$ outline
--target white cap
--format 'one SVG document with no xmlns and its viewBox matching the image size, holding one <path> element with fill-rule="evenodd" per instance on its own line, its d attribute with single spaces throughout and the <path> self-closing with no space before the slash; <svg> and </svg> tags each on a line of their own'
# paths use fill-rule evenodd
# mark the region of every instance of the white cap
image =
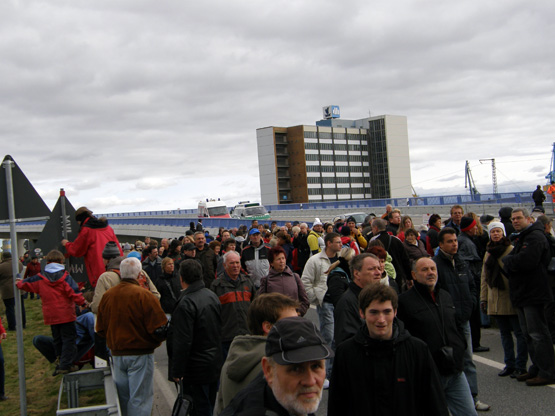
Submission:
<svg viewBox="0 0 555 416">
<path fill-rule="evenodd" d="M 493 221 L 489 223 L 488 228 L 488 233 L 491 238 L 491 230 L 497 228 L 498 228 L 502 229 L 504 237 L 505 235 L 506 237 L 506 232 L 505 227 L 503 223 Z"/>
<path fill-rule="evenodd" d="M 319 218 L 315 218 L 315 221 L 313 222 L 313 226 L 319 225 L 323 225 Z"/>
</svg>

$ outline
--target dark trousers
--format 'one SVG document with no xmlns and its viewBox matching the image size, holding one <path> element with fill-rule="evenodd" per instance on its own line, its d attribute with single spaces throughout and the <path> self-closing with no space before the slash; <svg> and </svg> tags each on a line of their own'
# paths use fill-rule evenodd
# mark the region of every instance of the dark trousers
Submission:
<svg viewBox="0 0 555 416">
<path fill-rule="evenodd" d="M 52 334 L 53 336 L 54 350 L 57 357 L 60 357 L 59 369 L 69 369 L 76 359 L 77 351 L 76 341 L 77 335 L 74 321 L 66 323 L 51 325 Z"/>
<path fill-rule="evenodd" d="M 15 297 L 10 299 L 4 299 L 3 301 L 5 305 L 7 321 L 8 323 L 8 327 L 7 329 L 12 331 L 16 330 L 16 324 L 15 301 Z M 23 294 L 21 297 L 22 319 L 22 325 L 24 329 L 26 326 L 26 320 L 24 302 Z"/>
<path fill-rule="evenodd" d="M 549 330 L 551 335 L 552 343 L 555 344 L 555 301 L 552 301 L 545 306 L 545 311 L 547 323 Z M 555 300 L 555 287 L 552 288 L 554 298 Z"/>
<path fill-rule="evenodd" d="M 48 336 L 38 335 L 33 338 L 32 342 L 35 347 L 50 363 L 54 363 L 59 355 L 56 355 L 53 338 Z M 79 360 L 95 345 L 94 341 L 89 336 L 85 336 L 77 345 L 77 353 L 75 358 L 75 362 Z"/>
<path fill-rule="evenodd" d="M 501 341 L 504 352 L 504 362 L 507 367 L 525 371 L 528 358 L 528 349 L 526 339 L 520 327 L 518 316 L 514 315 L 496 315 L 495 318 L 500 331 Z M 515 354 L 513 335 L 512 336 L 513 331 L 516 339 L 516 359 Z"/>
<path fill-rule="evenodd" d="M 189 395 L 193 398 L 193 410 L 190 416 L 212 416 L 214 409 L 215 400 L 218 389 L 218 380 L 208 384 L 189 384 L 183 383 L 183 393 Z"/>
<path fill-rule="evenodd" d="M 546 379 L 555 379 L 555 353 L 550 334 L 547 325 L 545 316 L 544 305 L 534 305 L 532 306 L 525 306 L 517 309 L 518 316 L 520 325 L 527 342 L 529 355 L 533 364 L 529 370 L 529 373 L 534 376 L 539 376 Z"/>
</svg>

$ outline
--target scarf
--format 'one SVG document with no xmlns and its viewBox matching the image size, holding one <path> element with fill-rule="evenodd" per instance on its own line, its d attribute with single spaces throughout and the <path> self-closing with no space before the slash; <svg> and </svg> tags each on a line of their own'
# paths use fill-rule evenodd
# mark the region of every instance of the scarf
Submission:
<svg viewBox="0 0 555 416">
<path fill-rule="evenodd" d="M 510 245 L 510 241 L 507 237 L 503 237 L 499 242 L 490 241 L 487 246 L 486 250 L 489 255 L 484 264 L 485 278 L 487 285 L 491 288 L 496 288 L 502 290 L 506 289 L 502 278 L 503 272 L 498 260 L 505 252 Z"/>
</svg>

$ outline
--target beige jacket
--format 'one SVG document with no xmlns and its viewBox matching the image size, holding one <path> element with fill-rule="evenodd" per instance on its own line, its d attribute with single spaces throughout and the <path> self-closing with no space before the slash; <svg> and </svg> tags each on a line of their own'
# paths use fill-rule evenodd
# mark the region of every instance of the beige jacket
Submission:
<svg viewBox="0 0 555 416">
<path fill-rule="evenodd" d="M 98 308 L 103 295 L 107 290 L 119 284 L 121 280 L 120 276 L 116 273 L 112 271 L 107 271 L 102 274 L 98 279 L 94 294 L 93 300 L 90 306 L 93 313 L 96 314 L 98 313 Z M 150 291 L 156 298 L 160 299 L 160 295 L 156 287 L 152 282 L 148 275 L 144 271 L 140 271 L 145 275 L 149 285 Z"/>
<path fill-rule="evenodd" d="M 490 288 L 487 284 L 485 278 L 485 264 L 486 260 L 490 254 L 486 253 L 484 260 L 482 269 L 480 302 L 487 302 L 487 315 L 517 315 L 516 311 L 513 306 L 510 299 L 509 282 L 506 276 L 502 275 L 505 289 L 501 290 L 497 288 Z M 503 267 L 502 259 L 514 248 L 510 245 L 498 260 L 501 270 Z"/>
</svg>

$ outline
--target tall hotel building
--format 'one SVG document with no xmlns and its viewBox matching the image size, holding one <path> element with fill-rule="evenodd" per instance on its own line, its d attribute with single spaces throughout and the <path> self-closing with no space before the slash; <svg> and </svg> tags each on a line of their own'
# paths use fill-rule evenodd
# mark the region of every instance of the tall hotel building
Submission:
<svg viewBox="0 0 555 416">
<path fill-rule="evenodd" d="M 324 119 L 317 122 L 315 126 L 304 125 L 289 127 L 268 127 L 257 129 L 257 141 L 262 203 L 266 205 L 278 204 L 407 197 L 411 196 L 411 180 L 408 142 L 407 121 L 405 116 L 384 115 L 356 120 L 344 120 L 339 118 L 339 106 L 324 107 Z"/>
</svg>

